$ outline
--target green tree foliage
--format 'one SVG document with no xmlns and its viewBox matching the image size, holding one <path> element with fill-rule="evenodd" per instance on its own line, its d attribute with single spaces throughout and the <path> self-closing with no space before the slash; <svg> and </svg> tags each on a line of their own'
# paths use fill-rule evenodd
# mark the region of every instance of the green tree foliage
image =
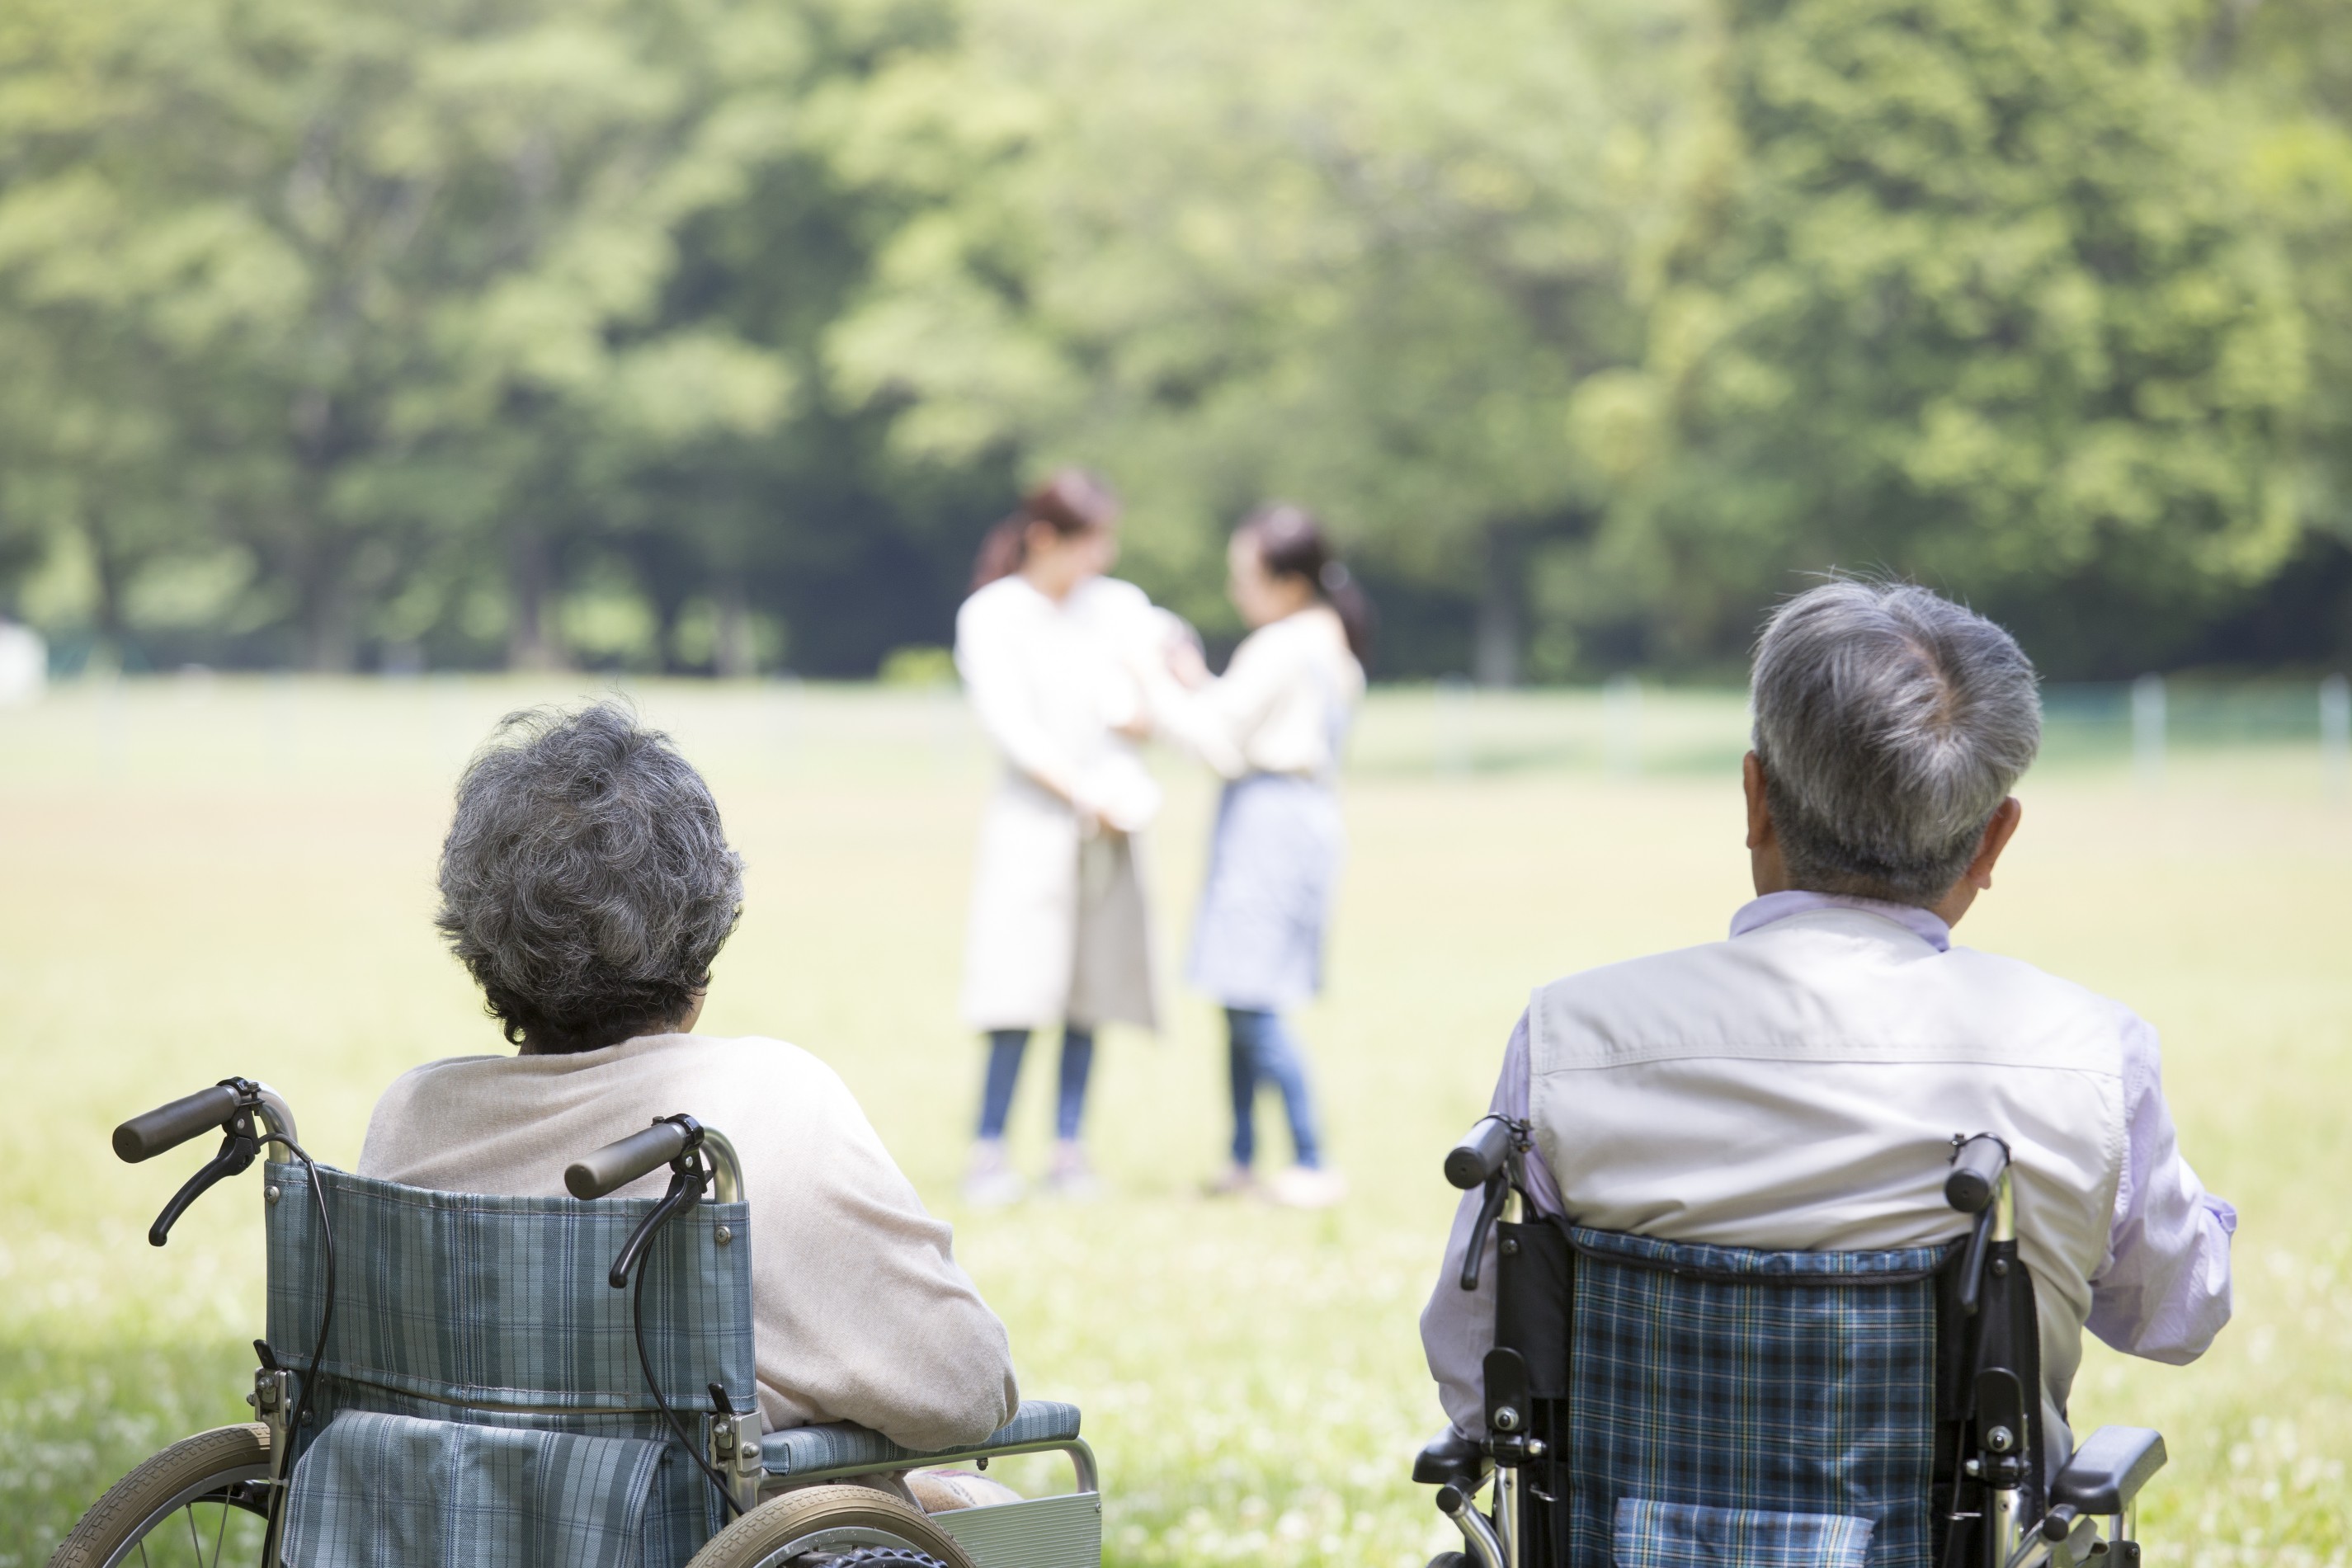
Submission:
<svg viewBox="0 0 2352 1568">
<path fill-rule="evenodd" d="M 2282 257 L 2234 178 L 2244 142 L 2188 72 L 2189 14 L 2162 0 L 1730 0 L 1722 16 L 1722 134 L 1661 264 L 1639 405 L 1658 427 L 1622 444 L 1630 480 L 1580 595 L 1584 613 L 1635 601 L 1666 656 L 1700 653 L 1751 622 L 1759 587 L 1786 584 L 1791 568 L 1889 568 L 1958 590 L 2062 633 L 2040 607 L 2084 593 L 2189 615 L 2274 571 L 2296 537 L 2292 436 L 2305 392 L 2301 323 Z"/>
<path fill-rule="evenodd" d="M 2340 6 L 2319 0 L 2266 0 L 2258 6 L 2225 5 L 2217 15 L 2204 52 L 2228 89 L 2231 109 L 2257 129 L 2249 155 L 2250 187 L 2263 207 L 2267 227 L 2283 236 L 2294 261 L 2297 293 L 2304 305 L 2313 368 L 2310 392 L 2302 404 L 2305 521 L 2340 552 L 2352 548 L 2352 33 Z M 2342 627 L 2352 642 L 2352 613 Z"/>
<path fill-rule="evenodd" d="M 973 539 L 1023 475 L 1066 460 L 1104 468 L 1130 500 L 1129 571 L 1213 628 L 1223 528 L 1268 495 L 1305 500 L 1335 522 L 1391 610 L 1389 673 L 1562 674 L 1727 661 L 1791 574 L 1834 566 L 1915 572 L 2011 617 L 2059 670 L 2084 673 L 2252 647 L 2313 657 L 2326 639 L 2246 639 L 2282 605 L 2352 591 L 2352 66 L 2332 0 L 1509 0 L 1434 8 L 1397 0 L 13 0 L 0 28 L 0 602 L 199 656 L 340 668 L 418 648 L 434 661 L 869 671 L 894 646 L 942 641 Z"/>
<path fill-rule="evenodd" d="M 534 0 L 460 0 L 383 10 L 286 0 L 121 1 L 104 7 L 13 12 L 0 260 L 12 333 L 39 346 L 7 424 L 13 505 L 81 529 L 105 584 L 137 567 L 137 554 L 192 549 L 241 552 L 259 582 L 288 595 L 304 664 L 346 668 L 364 631 L 415 636 L 456 613 L 483 572 L 503 577 L 510 656 L 523 664 L 554 656 L 548 611 L 565 540 L 625 526 L 648 505 L 643 490 L 713 443 L 772 435 L 792 413 L 799 382 L 787 355 L 738 329 L 719 301 L 678 298 L 680 231 L 745 197 L 793 148 L 793 106 L 825 60 L 815 16 L 730 0 L 551 5 Z"/>
<path fill-rule="evenodd" d="M 1174 8 L 1126 0 L 1073 8 L 1041 0 L 976 0 L 960 52 L 907 60 L 865 97 L 841 141 L 844 168 L 912 202 L 914 214 L 883 256 L 876 292 L 835 333 L 835 358 L 849 388 L 907 402 L 897 430 L 905 449 L 948 462 L 1001 447 L 1105 465 L 1132 497 L 1135 570 L 1213 621 L 1221 526 L 1271 493 L 1309 498 L 1390 571 L 1477 596 L 1507 564 L 1514 533 L 1572 526 L 1604 503 L 1601 476 L 1563 437 L 1582 380 L 1639 356 L 1643 333 L 1626 271 L 1643 224 L 1655 222 L 1662 143 L 1685 95 L 1673 9 L 1504 0 L 1451 12 L 1398 0 L 1216 0 Z"/>
</svg>

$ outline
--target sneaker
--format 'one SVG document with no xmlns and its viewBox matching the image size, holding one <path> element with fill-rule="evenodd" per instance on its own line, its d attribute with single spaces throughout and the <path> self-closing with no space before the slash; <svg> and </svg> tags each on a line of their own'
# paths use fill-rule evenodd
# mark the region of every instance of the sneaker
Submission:
<svg viewBox="0 0 2352 1568">
<path fill-rule="evenodd" d="M 1104 1186 L 1092 1169 L 1081 1146 L 1072 1141 L 1058 1143 L 1044 1186 L 1049 1195 L 1066 1201 L 1091 1201 L 1103 1196 Z"/>
<path fill-rule="evenodd" d="M 1265 1185 L 1266 1197 L 1277 1206 L 1306 1209 L 1317 1209 L 1333 1207 L 1346 1196 L 1347 1185 L 1343 1175 L 1334 1170 L 1294 1165 L 1276 1174 Z"/>
<path fill-rule="evenodd" d="M 1247 1166 L 1231 1165 L 1216 1177 L 1203 1185 L 1203 1196 L 1211 1197 L 1232 1197 L 1255 1196 L 1259 1191 L 1259 1185 L 1254 1171 Z"/>
<path fill-rule="evenodd" d="M 1012 1166 L 1001 1140 L 983 1140 L 976 1143 L 961 1189 L 964 1201 L 976 1208 L 1004 1207 L 1019 1201 L 1026 1195 L 1026 1182 Z"/>
</svg>

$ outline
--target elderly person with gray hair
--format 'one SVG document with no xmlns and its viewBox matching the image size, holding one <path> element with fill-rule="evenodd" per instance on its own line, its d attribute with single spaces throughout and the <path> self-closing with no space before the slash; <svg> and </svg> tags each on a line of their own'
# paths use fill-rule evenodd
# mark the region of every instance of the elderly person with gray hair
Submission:
<svg viewBox="0 0 2352 1568">
<path fill-rule="evenodd" d="M 410 1071 L 376 1104 L 360 1159 L 362 1175 L 445 1191 L 561 1197 L 566 1164 L 669 1113 L 688 1112 L 729 1134 L 740 1158 L 751 1222 L 755 1355 L 761 1412 L 769 1428 L 849 1419 L 918 1450 L 980 1440 L 1012 1416 L 1018 1400 L 1006 1333 L 951 1256 L 950 1227 L 928 1215 L 840 1078 L 813 1054 L 775 1040 L 695 1035 L 713 961 L 738 922 L 742 878 L 707 785 L 662 735 L 640 728 L 625 710 L 601 703 L 570 715 L 546 710 L 512 715 L 464 772 L 441 862 L 438 924 L 519 1054 L 450 1057 Z M 657 1197 L 659 1172 L 625 1191 Z"/>
<path fill-rule="evenodd" d="M 1743 764 L 1755 899 L 1733 915 L 1728 940 L 1575 974 L 1537 990 L 1508 1044 L 1493 1109 L 1532 1124 L 1528 1189 L 1538 1209 L 1586 1226 L 1683 1241 L 1771 1249 L 1890 1249 L 1953 1240 L 1966 1223 L 1941 1193 L 1952 1134 L 1993 1131 L 2011 1146 L 2021 1251 L 2036 1291 L 2050 1452 L 2066 1455 L 2063 1417 L 2085 1327 L 2116 1350 L 2179 1364 L 2200 1356 L 2229 1317 L 2231 1207 L 2208 1195 L 2177 1148 L 2151 1028 L 2120 1004 L 2015 960 L 1954 946 L 1950 932 L 1983 891 L 2021 818 L 2012 789 L 2041 738 L 2036 675 L 2014 640 L 1992 623 L 1918 587 L 1839 580 L 1792 599 L 1769 618 L 1754 659 L 1753 748 Z M 1475 1293 L 1457 1289 L 1480 1194 L 1465 1197 L 1439 1285 L 1421 1320 L 1425 1350 L 1446 1411 L 1465 1436 L 1483 1436 L 1482 1359 L 1494 1340 L 1493 1258 Z"/>
</svg>

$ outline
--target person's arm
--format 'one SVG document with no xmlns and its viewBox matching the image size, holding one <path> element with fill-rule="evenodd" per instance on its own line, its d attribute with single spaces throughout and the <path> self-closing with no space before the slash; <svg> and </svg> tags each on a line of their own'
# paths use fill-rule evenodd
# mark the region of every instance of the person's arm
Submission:
<svg viewBox="0 0 2352 1568">
<path fill-rule="evenodd" d="M 912 1449 L 931 1450 L 978 1441 L 1011 1419 L 1020 1399 L 1006 1330 L 951 1255 L 951 1228 L 929 1215 L 845 1084 L 821 1067 L 794 1084 L 801 1113 L 781 1118 L 772 1136 L 796 1140 L 800 1148 L 782 1156 L 789 1172 L 769 1190 L 751 1186 L 755 1313 L 761 1379 L 807 1412 L 801 1419 L 856 1421 Z"/>
<path fill-rule="evenodd" d="M 1492 1228 L 1486 1239 L 1476 1291 L 1461 1291 L 1460 1278 L 1484 1194 L 1479 1188 L 1464 1193 L 1448 1239 L 1439 1280 L 1420 1321 L 1427 1364 L 1439 1387 L 1441 1403 L 1457 1432 L 1475 1438 L 1485 1435 L 1483 1361 L 1494 1342 L 1498 1240 Z M 1531 1055 L 1528 1016 L 1523 1012 L 1508 1041 L 1489 1113 L 1524 1121 L 1529 1113 Z M 1538 1151 L 1530 1150 L 1523 1162 L 1529 1202 L 1538 1213 L 1558 1215 L 1565 1212 L 1556 1180 Z"/>
<path fill-rule="evenodd" d="M 2175 1364 L 2185 1364 L 2201 1355 L 2231 1316 L 2231 1239 L 2238 1219 L 2231 1205 L 2209 1194 L 2179 1153 L 2173 1124 L 2162 1093 L 2158 1041 L 2150 1026 L 2134 1017 L 2123 1041 L 2126 1145 L 2107 1257 L 2093 1285 L 2093 1304 L 2086 1326 L 2105 1343 L 2125 1353 Z"/>
<path fill-rule="evenodd" d="M 1007 607 L 977 603 L 976 600 L 967 601 L 958 616 L 954 659 L 968 698 L 983 733 L 1002 750 L 1013 767 L 1050 792 L 1076 806 L 1076 768 L 1051 733 L 1038 721 L 1017 642 L 1023 628 L 1002 612 Z"/>
<path fill-rule="evenodd" d="M 1300 677 L 1293 652 L 1262 630 L 1244 641 L 1229 664 L 1226 673 L 1189 692 L 1178 685 L 1165 670 L 1141 672 L 1156 731 L 1189 751 L 1224 779 L 1236 779 L 1248 772 L 1247 745 L 1283 696 L 1287 683 Z"/>
</svg>

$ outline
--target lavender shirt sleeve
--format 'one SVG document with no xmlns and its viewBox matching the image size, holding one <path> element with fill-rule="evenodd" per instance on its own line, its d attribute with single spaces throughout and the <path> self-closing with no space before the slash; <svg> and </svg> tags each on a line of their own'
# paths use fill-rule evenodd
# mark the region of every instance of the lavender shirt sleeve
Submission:
<svg viewBox="0 0 2352 1568">
<path fill-rule="evenodd" d="M 1497 1239 L 1491 1230 L 1486 1239 L 1477 1291 L 1463 1291 L 1458 1283 L 1484 1193 L 1475 1189 L 1463 1195 L 1448 1240 L 1439 1280 L 1420 1321 L 1426 1361 L 1439 1386 L 1441 1404 L 1457 1431 L 1473 1437 L 1484 1435 L 1483 1360 L 1494 1341 Z M 1524 1011 L 1509 1039 L 1489 1113 L 1525 1121 L 1529 1113 L 1531 1058 L 1528 1018 Z M 1557 1182 L 1538 1151 L 1529 1151 L 1523 1166 L 1529 1202 L 1538 1212 L 1557 1215 L 1564 1212 Z"/>
<path fill-rule="evenodd" d="M 2196 1174 L 2179 1155 L 2173 1124 L 2162 1094 L 2158 1042 L 2154 1029 L 2135 1016 L 2123 1035 L 2123 1073 L 2126 1141 L 2106 1260 L 2095 1279 L 2088 1329 L 2118 1351 L 2175 1364 L 2186 1364 L 2202 1354 L 2231 1314 L 2230 1246 L 2238 1218 L 2231 1205 L 2207 1193 Z"/>
</svg>

